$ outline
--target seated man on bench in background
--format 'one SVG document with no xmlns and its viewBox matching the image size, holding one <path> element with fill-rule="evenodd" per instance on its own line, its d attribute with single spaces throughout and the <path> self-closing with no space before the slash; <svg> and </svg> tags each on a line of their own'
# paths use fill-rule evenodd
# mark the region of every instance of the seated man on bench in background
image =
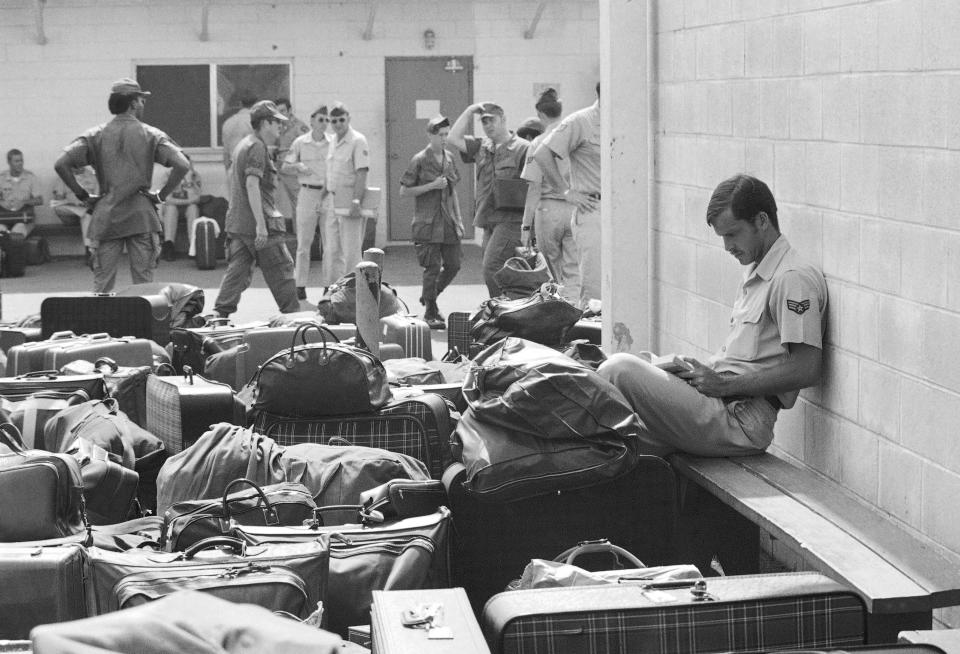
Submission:
<svg viewBox="0 0 960 654">
<path fill-rule="evenodd" d="M 3 222 L 3 227 L 13 223 L 12 231 L 28 236 L 33 227 L 34 207 L 43 203 L 43 197 L 38 193 L 39 185 L 37 177 L 30 171 L 24 169 L 24 155 L 19 149 L 10 149 L 7 154 L 8 170 L 0 172 L 0 218 Z"/>
<path fill-rule="evenodd" d="M 821 270 L 803 261 L 779 230 L 776 204 L 770 189 L 760 179 L 740 174 L 719 184 L 710 198 L 705 221 L 723 241 L 723 248 L 747 268 L 740 284 L 730 320 L 729 332 L 721 349 L 704 364 L 691 357 L 676 357 L 667 362 L 620 352 L 612 356 L 598 370 L 621 390 L 646 427 L 641 436 L 641 452 L 662 456 L 678 450 L 700 456 L 730 456 L 754 454 L 764 451 L 772 441 L 778 410 L 792 408 L 801 389 L 820 382 L 827 289 Z"/>
</svg>

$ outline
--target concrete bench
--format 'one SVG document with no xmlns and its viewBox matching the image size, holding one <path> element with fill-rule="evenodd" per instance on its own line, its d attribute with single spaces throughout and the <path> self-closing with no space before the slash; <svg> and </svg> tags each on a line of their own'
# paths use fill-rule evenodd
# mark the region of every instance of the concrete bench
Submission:
<svg viewBox="0 0 960 654">
<path fill-rule="evenodd" d="M 723 551 L 719 558 L 727 573 L 759 572 L 760 534 L 791 553 L 795 568 L 818 571 L 853 588 L 864 598 L 868 611 L 868 635 L 871 643 L 896 643 L 898 631 L 931 629 L 933 609 L 960 604 L 960 557 L 931 544 L 821 474 L 767 452 L 756 456 L 731 458 L 705 458 L 673 454 L 670 459 L 680 481 L 681 523 L 687 522 L 686 536 L 701 553 Z M 696 557 L 692 551 L 682 554 Z"/>
</svg>

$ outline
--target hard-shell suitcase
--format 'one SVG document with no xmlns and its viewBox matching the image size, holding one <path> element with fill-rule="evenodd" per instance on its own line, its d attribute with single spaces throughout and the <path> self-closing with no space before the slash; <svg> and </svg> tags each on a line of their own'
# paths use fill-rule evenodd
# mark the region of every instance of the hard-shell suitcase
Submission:
<svg viewBox="0 0 960 654">
<path fill-rule="evenodd" d="M 353 445 L 379 448 L 411 456 L 425 463 L 432 477 L 439 479 L 452 459 L 449 447 L 450 434 L 455 426 L 451 413 L 451 406 L 443 397 L 433 394 L 425 394 L 415 397 L 391 401 L 375 413 L 335 416 L 324 418 L 291 418 L 255 411 L 251 426 L 255 431 L 271 438 L 281 445 L 293 445 L 301 443 L 335 444 L 345 441 Z"/>
<path fill-rule="evenodd" d="M 633 582 L 616 585 L 510 591 L 493 596 L 485 605 L 481 621 L 488 643 L 496 654 L 531 652 L 542 654 L 599 654 L 631 652 L 707 654 L 717 652 L 765 652 L 781 649 L 808 649 L 841 648 L 866 643 L 866 610 L 863 600 L 852 590 L 816 572 L 791 573 L 720 577 L 676 583 Z"/>
<path fill-rule="evenodd" d="M 233 602 L 256 604 L 275 611 L 285 611 L 301 618 L 307 618 L 326 597 L 330 550 L 327 536 L 321 535 L 310 541 L 298 543 L 280 543 L 251 547 L 236 539 L 225 537 L 210 538 L 199 542 L 184 552 L 170 553 L 141 549 L 113 552 L 94 547 L 89 548 L 96 613 L 101 614 L 147 603 L 183 589 L 203 591 Z"/>
<path fill-rule="evenodd" d="M 198 269 L 203 270 L 210 270 L 216 268 L 217 260 L 217 233 L 219 230 L 215 221 L 207 220 L 197 222 L 195 229 L 195 238 L 194 242 L 195 252 L 195 261 Z"/>
<path fill-rule="evenodd" d="M 41 322 L 44 338 L 58 331 L 71 330 L 76 333 L 106 333 L 115 337 L 131 336 L 136 338 L 149 339 L 161 344 L 169 341 L 170 306 L 162 296 L 123 296 L 111 294 L 92 294 L 87 296 L 65 297 L 48 297 L 41 302 Z"/>
<path fill-rule="evenodd" d="M 7 352 L 6 376 L 11 377 L 37 371 L 44 370 L 44 355 L 48 349 L 61 347 L 67 344 L 89 340 L 89 335 L 77 335 L 72 331 L 64 330 L 45 337 L 41 340 L 29 341 L 11 346 Z"/>
<path fill-rule="evenodd" d="M 0 585 L 4 590 L 0 597 L 0 639 L 24 639 L 29 637 L 30 630 L 36 625 L 82 619 L 88 616 L 84 581 L 88 578 L 88 561 L 85 549 L 78 544 L 66 544 L 50 547 L 10 544 L 0 546 Z"/>
<path fill-rule="evenodd" d="M 397 343 L 403 348 L 405 357 L 419 357 L 432 361 L 432 340 L 431 331 L 426 322 L 414 316 L 399 314 L 394 314 L 380 318 L 380 340 L 385 343 Z"/>
<path fill-rule="evenodd" d="M 72 361 L 81 360 L 93 361 L 105 357 L 112 359 L 118 365 L 131 367 L 152 365 L 154 344 L 146 338 L 122 337 L 113 337 L 103 333 L 93 335 L 84 340 L 64 344 L 46 349 L 44 353 L 43 370 L 58 370 Z"/>
<path fill-rule="evenodd" d="M 0 234 L 0 248 L 3 252 L 3 261 L 0 267 L 0 276 L 7 277 L 20 277 L 24 276 L 27 262 L 27 256 L 25 239 L 23 235 L 19 233 L 7 231 L 2 231 Z"/>
<path fill-rule="evenodd" d="M 244 334 L 250 330 L 265 327 L 267 322 L 258 322 L 237 326 L 224 319 L 212 319 L 205 327 L 189 328 L 175 328 L 170 331 L 172 350 L 171 362 L 177 372 L 181 372 L 184 366 L 189 366 L 195 374 L 203 374 L 205 370 L 205 360 L 212 354 L 224 351 L 241 343 Z"/>
<path fill-rule="evenodd" d="M 51 391 L 69 394 L 78 391 L 83 391 L 87 399 L 102 399 L 106 397 L 108 391 L 103 374 L 95 371 L 85 374 L 62 374 L 52 370 L 42 370 L 11 377 L 0 377 L 0 397 L 21 398 L 33 393 L 39 393 Z"/>
<path fill-rule="evenodd" d="M 496 502 L 484 501 L 466 493 L 462 485 L 466 469 L 459 463 L 452 464 L 443 475 L 451 509 L 456 517 L 456 529 L 454 545 L 454 584 L 465 588 L 477 612 L 490 596 L 503 590 L 524 568 L 531 558 L 549 558 L 579 542 L 605 538 L 630 551 L 649 565 L 672 560 L 678 508 L 675 475 L 668 463 L 659 457 L 641 456 L 637 465 L 632 471 L 606 483 L 588 488 L 564 491 L 513 502 Z"/>
<path fill-rule="evenodd" d="M 173 455 L 192 445 L 212 424 L 222 422 L 242 424 L 242 411 L 230 386 L 219 382 L 213 382 L 195 374 L 187 367 L 184 375 L 168 376 L 151 375 L 147 380 L 146 413 L 146 429 L 163 441 L 169 455 Z"/>
<path fill-rule="evenodd" d="M 431 589 L 374 591 L 371 616 L 372 654 L 445 654 L 452 651 L 462 654 L 489 654 L 489 649 L 463 588 L 448 588 L 444 589 Z M 453 639 L 444 639 L 429 635 L 436 621 L 437 626 L 448 629 Z M 408 622 L 419 620 L 427 621 L 418 627 L 412 628 L 404 624 L 405 614 Z M 430 607 L 437 604 L 441 606 L 440 615 L 431 614 Z M 415 611 L 420 607 L 424 607 L 423 615 L 415 617 L 406 612 Z"/>
</svg>

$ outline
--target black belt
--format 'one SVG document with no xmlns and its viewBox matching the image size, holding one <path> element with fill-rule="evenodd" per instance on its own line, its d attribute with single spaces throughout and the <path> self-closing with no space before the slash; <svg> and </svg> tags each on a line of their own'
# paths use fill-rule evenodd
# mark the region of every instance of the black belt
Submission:
<svg viewBox="0 0 960 654">
<path fill-rule="evenodd" d="M 319 185 L 301 184 L 302 187 L 305 188 L 313 190 L 317 190 L 319 191 L 324 190 L 325 187 L 323 185 Z"/>
<path fill-rule="evenodd" d="M 585 194 L 587 195 L 587 196 L 595 200 L 601 200 L 601 194 L 598 192 L 590 192 Z"/>
</svg>

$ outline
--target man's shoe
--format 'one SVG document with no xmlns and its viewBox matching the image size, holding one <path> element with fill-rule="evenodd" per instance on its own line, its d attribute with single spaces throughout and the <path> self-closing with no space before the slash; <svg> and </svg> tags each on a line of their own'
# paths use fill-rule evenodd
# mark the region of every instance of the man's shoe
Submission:
<svg viewBox="0 0 960 654">
<path fill-rule="evenodd" d="M 307 298 L 305 287 L 296 287 L 297 296 L 298 300 L 306 300 Z"/>
<path fill-rule="evenodd" d="M 446 323 L 439 317 L 435 315 L 431 315 L 425 314 L 423 320 L 426 322 L 430 329 L 438 330 L 442 330 L 446 329 Z"/>
<path fill-rule="evenodd" d="M 176 261 L 176 255 L 174 243 L 168 240 L 164 241 L 161 247 L 161 254 L 163 258 L 167 261 Z"/>
</svg>

